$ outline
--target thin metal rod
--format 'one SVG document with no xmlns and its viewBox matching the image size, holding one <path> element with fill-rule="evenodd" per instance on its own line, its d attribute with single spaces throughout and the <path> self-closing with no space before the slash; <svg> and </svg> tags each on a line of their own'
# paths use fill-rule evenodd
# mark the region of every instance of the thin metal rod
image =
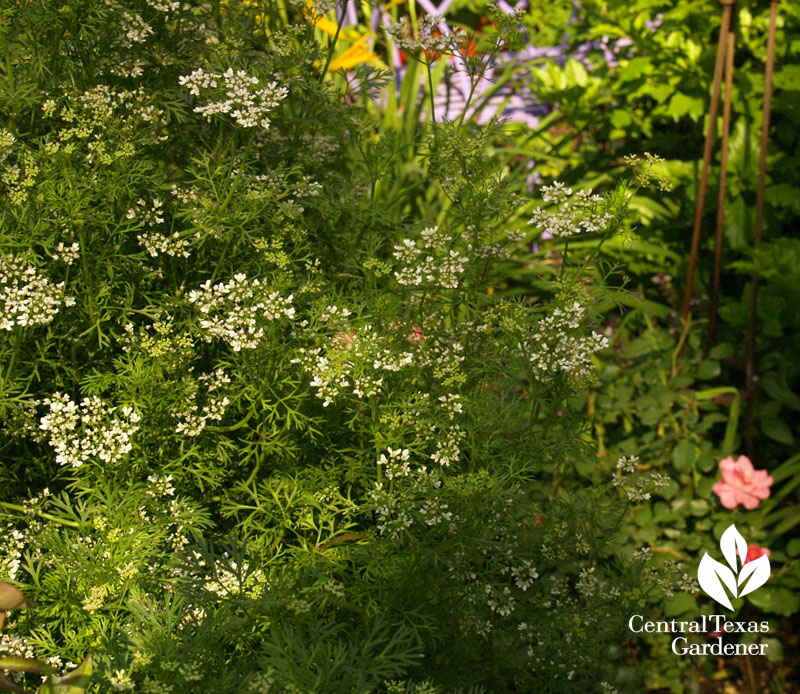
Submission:
<svg viewBox="0 0 800 694">
<path fill-rule="evenodd" d="M 764 198 L 770 122 L 773 75 L 774 69 L 777 15 L 779 0 L 771 0 L 770 9 L 770 18 L 765 76 L 760 160 L 754 233 L 754 250 L 758 250 L 761 240 L 763 221 Z M 746 347 L 746 389 L 752 393 L 747 401 L 746 416 L 746 443 L 748 454 L 752 459 L 754 452 L 753 442 L 754 436 L 754 395 L 758 379 L 755 373 L 755 344 L 757 321 L 756 309 L 757 305 L 758 279 L 754 274 L 751 285 L 750 310 Z"/>
<path fill-rule="evenodd" d="M 723 123 L 722 130 L 721 163 L 718 198 L 714 270 L 711 303 L 709 338 L 709 348 L 713 347 L 716 342 L 721 266 L 727 179 L 732 92 L 734 65 L 735 43 L 735 31 L 732 23 L 728 33 L 727 50 L 727 56 L 725 68 L 725 93 L 723 105 Z"/>
<path fill-rule="evenodd" d="M 685 324 L 688 317 L 692 295 L 704 206 L 707 189 L 708 175 L 712 152 L 720 93 L 726 43 L 729 31 L 733 6 L 733 0 L 723 0 L 723 11 L 715 66 L 707 132 L 704 149 L 702 170 L 696 209 L 685 293 L 682 312 L 682 318 Z"/>
</svg>

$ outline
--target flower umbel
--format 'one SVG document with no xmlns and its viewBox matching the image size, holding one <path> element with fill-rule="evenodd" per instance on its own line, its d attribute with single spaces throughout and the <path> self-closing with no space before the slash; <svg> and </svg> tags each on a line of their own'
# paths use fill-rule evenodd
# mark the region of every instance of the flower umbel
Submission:
<svg viewBox="0 0 800 694">
<path fill-rule="evenodd" d="M 288 88 L 273 81 L 262 86 L 258 78 L 250 75 L 242 70 L 234 71 L 231 67 L 224 73 L 205 72 L 201 67 L 189 74 L 179 78 L 179 83 L 187 87 L 192 95 L 206 97 L 209 101 L 204 105 L 196 106 L 194 110 L 204 116 L 210 121 L 213 114 L 230 114 L 238 125 L 247 128 L 259 126 L 267 130 L 271 121 L 267 116 L 288 93 Z"/>
<path fill-rule="evenodd" d="M 552 237 L 566 238 L 577 234 L 601 232 L 605 229 L 613 217 L 612 213 L 601 210 L 603 198 L 593 194 L 591 189 L 577 191 L 573 195 L 573 190 L 558 181 L 551 186 L 542 187 L 542 199 L 548 203 L 552 203 L 552 208 L 536 208 L 529 223 L 541 229 Z"/>
<path fill-rule="evenodd" d="M 10 331 L 16 326 L 43 325 L 51 322 L 62 305 L 71 306 L 75 304 L 74 298 L 64 296 L 64 283 L 55 285 L 42 275 L 24 259 L 11 256 L 0 256 L 0 330 Z"/>
</svg>

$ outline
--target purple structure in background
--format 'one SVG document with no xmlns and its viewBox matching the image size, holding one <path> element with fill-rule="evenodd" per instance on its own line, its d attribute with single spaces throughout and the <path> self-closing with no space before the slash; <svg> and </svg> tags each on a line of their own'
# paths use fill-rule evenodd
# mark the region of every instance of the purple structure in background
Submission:
<svg viewBox="0 0 800 694">
<path fill-rule="evenodd" d="M 559 45 L 544 47 L 529 46 L 521 51 L 497 56 L 495 65 L 489 67 L 475 90 L 467 117 L 474 116 L 476 106 L 481 110 L 475 117 L 477 122 L 486 123 L 495 115 L 534 128 L 549 110 L 548 106 L 537 101 L 530 89 L 509 83 L 497 90 L 485 103 L 482 97 L 493 84 L 494 75 L 511 63 L 526 64 L 538 59 L 549 58 L 564 64 L 569 56 L 578 59 L 590 69 L 591 65 L 588 57 L 591 52 L 602 51 L 605 62 L 610 65 L 617 65 L 619 52 L 633 43 L 628 39 L 619 39 L 611 45 L 605 36 L 603 41 L 585 43 L 568 56 L 566 41 Z M 463 113 L 470 90 L 470 82 L 462 59 L 456 55 L 451 62 L 452 66 L 447 77 L 439 85 L 434 100 L 435 121 L 454 120 Z M 391 22 L 392 18 L 379 7 L 373 6 L 369 24 L 373 34 L 377 34 L 382 24 Z M 418 6 L 428 14 L 444 14 L 453 0 L 443 0 L 437 5 L 431 0 L 417 0 Z M 343 10 L 337 8 L 337 16 L 344 10 L 346 22 L 353 25 L 358 24 L 358 15 L 355 0 L 347 0 Z M 528 6 L 528 0 L 519 0 L 513 7 L 504 0 L 498 0 L 498 7 L 509 14 Z M 401 65 L 400 52 L 392 41 L 392 57 L 395 65 Z M 451 29 L 445 20 L 437 25 L 441 34 L 451 34 Z M 397 75 L 398 87 L 404 73 L 404 68 L 400 68 Z M 654 31 L 660 22 L 658 16 L 650 28 Z M 420 85 L 421 94 L 425 89 Z"/>
</svg>

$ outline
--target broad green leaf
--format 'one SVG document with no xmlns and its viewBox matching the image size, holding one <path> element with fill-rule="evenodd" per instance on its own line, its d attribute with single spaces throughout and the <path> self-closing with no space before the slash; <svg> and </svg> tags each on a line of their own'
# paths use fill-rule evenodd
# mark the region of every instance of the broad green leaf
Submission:
<svg viewBox="0 0 800 694">
<path fill-rule="evenodd" d="M 10 656 L 0 656 L 0 670 L 10 670 L 45 675 L 49 675 L 57 671 L 56 669 L 43 661 L 33 658 L 18 657 Z"/>
<path fill-rule="evenodd" d="M 637 79 L 641 76 L 652 73 L 652 62 L 650 57 L 634 57 L 623 69 L 618 72 L 617 79 L 621 82 L 625 82 Z"/>
<path fill-rule="evenodd" d="M 697 377 L 703 380 L 709 380 L 718 376 L 719 376 L 721 370 L 719 362 L 710 360 L 703 360 L 698 364 L 697 373 Z"/>
<path fill-rule="evenodd" d="M 787 65 L 775 72 L 773 78 L 775 87 L 784 90 L 791 90 L 796 91 L 800 90 L 800 65 L 795 64 L 791 65 Z"/>
<path fill-rule="evenodd" d="M 749 601 L 757 607 L 767 612 L 771 612 L 788 617 L 795 613 L 800 607 L 800 596 L 793 592 L 783 587 L 775 587 L 767 585 L 755 591 L 748 596 Z"/>
<path fill-rule="evenodd" d="M 665 616 L 672 617 L 683 614 L 696 612 L 697 604 L 695 597 L 688 593 L 677 593 L 666 601 L 664 605 L 664 612 Z"/>
<path fill-rule="evenodd" d="M 48 677 L 38 689 L 36 694 L 83 694 L 91 679 L 93 668 L 92 657 L 88 654 L 79 667 L 74 670 L 63 677 Z"/>
<path fill-rule="evenodd" d="M 761 428 L 763 433 L 770 438 L 781 443 L 792 446 L 794 442 L 794 438 L 790 429 L 786 422 L 782 419 L 776 416 L 764 417 L 761 421 Z"/>
<path fill-rule="evenodd" d="M 675 466 L 679 471 L 687 471 L 691 468 L 695 458 L 695 448 L 693 444 L 684 440 L 676 446 L 672 452 L 672 459 Z"/>
<path fill-rule="evenodd" d="M 572 58 L 568 60 L 565 71 L 566 77 L 572 85 L 576 85 L 584 88 L 588 82 L 588 75 L 583 65 L 580 61 Z"/>
<path fill-rule="evenodd" d="M 703 99 L 696 97 L 691 97 L 682 93 L 676 93 L 670 100 L 668 108 L 668 114 L 675 120 L 679 120 L 683 117 L 688 116 L 696 121 L 704 112 L 704 108 Z"/>
<path fill-rule="evenodd" d="M 634 121 L 628 111 L 624 109 L 616 109 L 611 116 L 610 122 L 615 128 L 624 129 Z"/>
</svg>

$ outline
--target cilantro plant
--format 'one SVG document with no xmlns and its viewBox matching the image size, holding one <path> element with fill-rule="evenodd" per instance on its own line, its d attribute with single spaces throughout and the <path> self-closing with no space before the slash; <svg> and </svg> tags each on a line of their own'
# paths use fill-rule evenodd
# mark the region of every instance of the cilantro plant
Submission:
<svg viewBox="0 0 800 694">
<path fill-rule="evenodd" d="M 671 587 L 640 555 L 621 555 L 612 543 L 628 503 L 662 480 L 615 476 L 589 484 L 578 472 L 597 460 L 581 419 L 564 411 L 593 380 L 592 359 L 608 345 L 592 324 L 592 302 L 606 290 L 579 265 L 543 270 L 538 301 L 494 293 L 522 236 L 504 223 L 527 206 L 493 144 L 501 126 L 432 121 L 401 135 L 380 119 L 367 89 L 359 100 L 322 77 L 330 55 L 315 42 L 305 4 L 266 17 L 243 5 L 181 0 L 32 0 L 2 9 L 2 181 L 0 245 L 0 511 L 3 521 L 0 579 L 22 591 L 33 605 L 7 618 L 0 652 L 39 659 L 59 674 L 86 663 L 80 684 L 88 692 L 335 692 L 585 691 L 604 682 L 607 649 L 634 607 Z M 627 214 L 628 188 L 603 197 L 554 186 L 533 223 L 600 241 L 613 233 Z M 34 690 L 41 669 L 0 679 L 0 688 Z M 412 139 L 415 175 L 399 167 Z"/>
</svg>

